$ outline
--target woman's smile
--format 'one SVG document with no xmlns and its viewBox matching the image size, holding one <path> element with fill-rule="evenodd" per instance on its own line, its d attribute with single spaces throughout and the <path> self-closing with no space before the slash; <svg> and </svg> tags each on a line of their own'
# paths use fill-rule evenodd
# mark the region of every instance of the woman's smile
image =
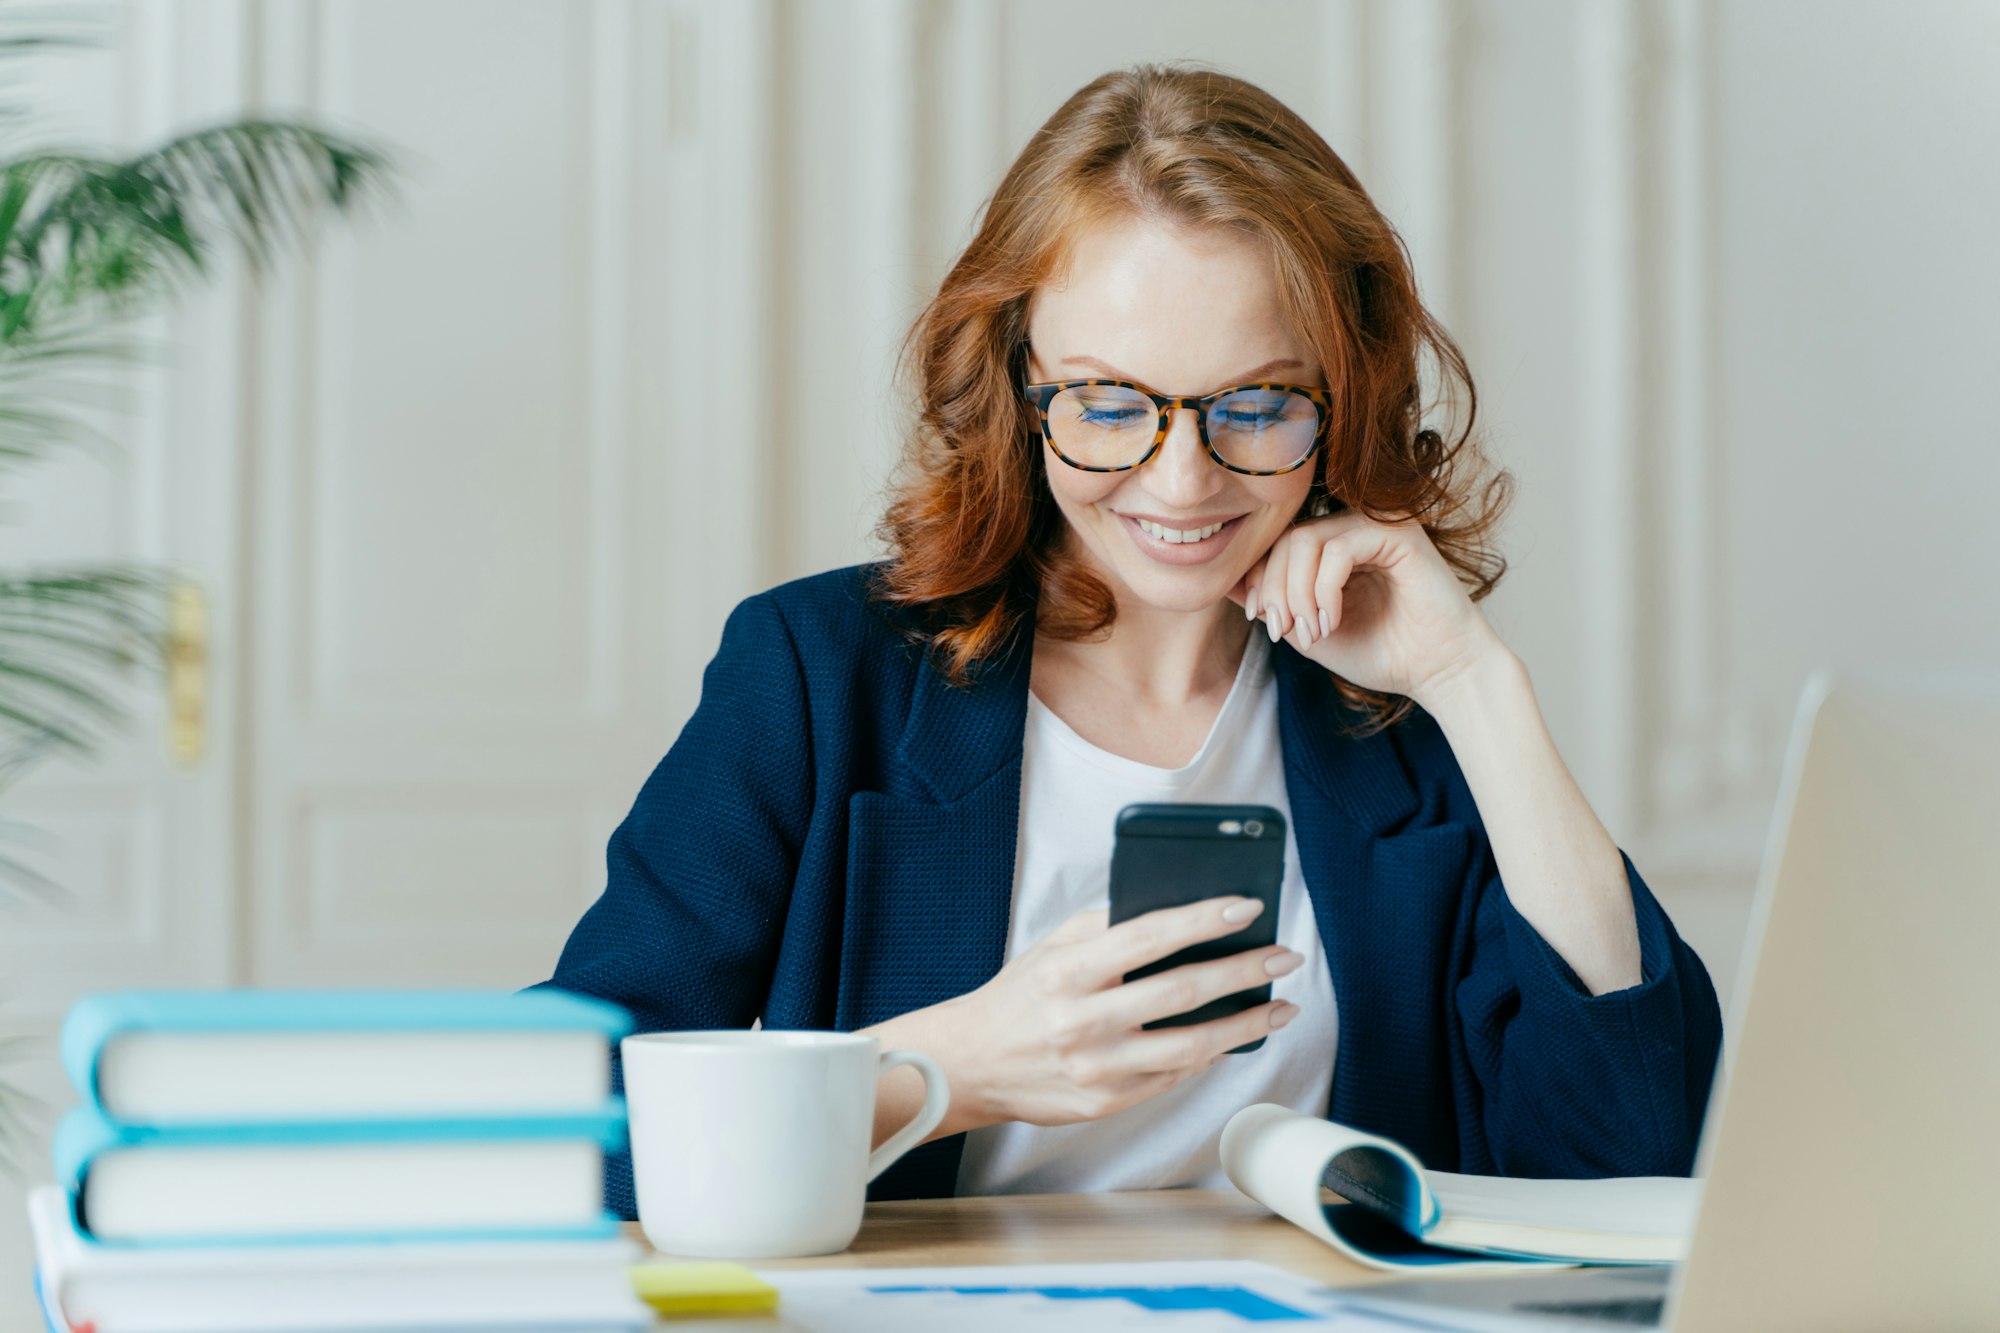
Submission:
<svg viewBox="0 0 2000 1333">
<path fill-rule="evenodd" d="M 1222 553 L 1242 526 L 1243 514 L 1225 518 L 1196 518 L 1177 520 L 1112 511 L 1140 550 L 1150 558 L 1164 564 L 1189 565 L 1206 563 Z"/>
</svg>

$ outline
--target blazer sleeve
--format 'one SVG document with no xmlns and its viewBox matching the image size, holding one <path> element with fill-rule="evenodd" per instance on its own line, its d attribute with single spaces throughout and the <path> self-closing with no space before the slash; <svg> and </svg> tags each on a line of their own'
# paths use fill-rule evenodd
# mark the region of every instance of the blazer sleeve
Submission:
<svg viewBox="0 0 2000 1333">
<path fill-rule="evenodd" d="M 572 929 L 547 986 L 613 1001 L 630 1011 L 638 1031 L 749 1027 L 765 1005 L 813 796 L 806 687 L 797 648 L 774 602 L 760 595 L 738 605 L 725 625 L 719 649 L 705 671 L 698 706 L 608 841 L 606 889 Z M 607 1206 L 627 1218 L 634 1216 L 628 1156 L 620 1153 L 607 1163 Z M 622 1071 L 613 1052 L 614 1089 L 623 1092 Z"/>
<path fill-rule="evenodd" d="M 1476 835 L 1468 888 L 1475 893 L 1472 946 L 1455 988 L 1467 1059 L 1478 1084 L 1487 1169 L 1499 1174 L 1557 1178 L 1690 1174 L 1722 1037 L 1721 1017 L 1713 985 L 1699 957 L 1683 942 L 1627 855 L 1620 853 L 1633 902 L 1641 949 L 1642 979 L 1636 986 L 1593 996 L 1557 952 L 1511 904 L 1482 829 Z"/>
</svg>

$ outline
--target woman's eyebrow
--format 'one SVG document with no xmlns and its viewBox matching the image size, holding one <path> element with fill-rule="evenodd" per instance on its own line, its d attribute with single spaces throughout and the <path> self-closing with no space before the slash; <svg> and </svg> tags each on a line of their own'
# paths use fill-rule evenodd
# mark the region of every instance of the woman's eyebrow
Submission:
<svg viewBox="0 0 2000 1333">
<path fill-rule="evenodd" d="M 1304 368 L 1303 363 L 1294 359 L 1282 358 L 1269 361 L 1224 381 L 1225 386 L 1257 381 L 1273 371 Z M 1099 370 L 1109 378 L 1136 381 L 1136 377 L 1119 370 L 1099 359 L 1088 355 L 1064 357 L 1059 364 L 1068 365 L 1078 365 Z"/>
</svg>

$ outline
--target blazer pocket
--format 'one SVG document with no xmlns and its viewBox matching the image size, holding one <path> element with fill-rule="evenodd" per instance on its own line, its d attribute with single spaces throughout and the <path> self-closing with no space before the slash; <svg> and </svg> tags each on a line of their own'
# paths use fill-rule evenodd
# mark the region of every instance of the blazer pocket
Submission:
<svg viewBox="0 0 2000 1333">
<path fill-rule="evenodd" d="M 1010 913 L 1021 771 L 1018 760 L 995 773 L 957 801 L 943 804 L 870 792 L 856 793 L 849 801 L 847 873 L 837 1011 L 838 1028 L 851 1031 L 968 993 L 992 977 L 1004 961 Z"/>
</svg>

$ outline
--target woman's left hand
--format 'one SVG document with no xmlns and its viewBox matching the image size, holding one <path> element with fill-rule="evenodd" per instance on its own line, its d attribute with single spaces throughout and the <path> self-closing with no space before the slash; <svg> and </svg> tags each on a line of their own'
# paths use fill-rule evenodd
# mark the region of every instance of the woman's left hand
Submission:
<svg viewBox="0 0 2000 1333">
<path fill-rule="evenodd" d="M 1423 706 L 1437 691 L 1492 654 L 1507 650 L 1420 525 L 1414 521 L 1378 522 L 1352 510 L 1305 522 L 1286 531 L 1228 595 L 1252 617 L 1263 619 L 1272 638 L 1284 637 L 1304 655 L 1359 687 L 1410 697 Z"/>
</svg>

